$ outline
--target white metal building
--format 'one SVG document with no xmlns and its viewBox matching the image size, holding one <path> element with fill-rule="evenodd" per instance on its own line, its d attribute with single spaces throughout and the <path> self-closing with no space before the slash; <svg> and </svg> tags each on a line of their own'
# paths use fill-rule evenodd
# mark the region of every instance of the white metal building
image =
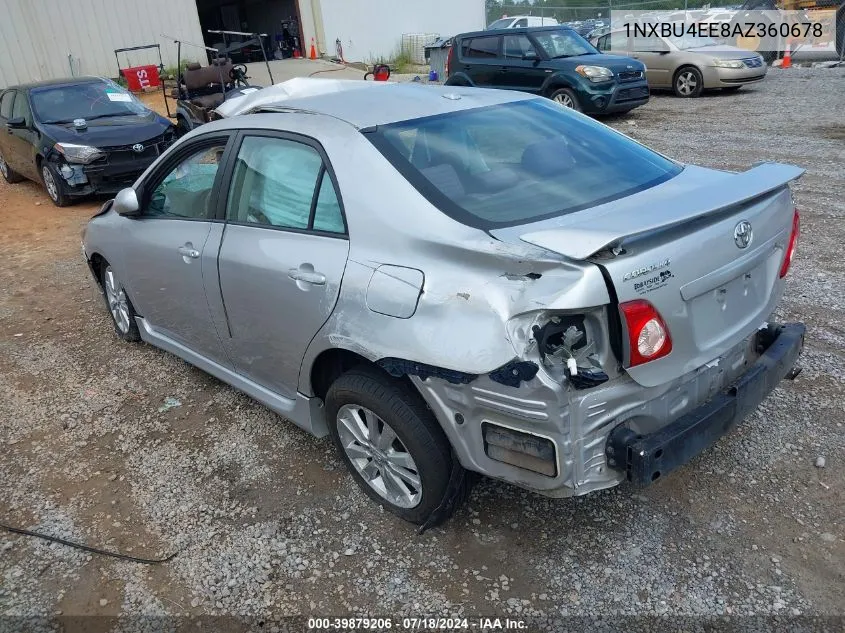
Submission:
<svg viewBox="0 0 845 633">
<path fill-rule="evenodd" d="M 176 50 L 172 37 L 215 47 L 221 37 L 207 33 L 209 28 L 268 33 L 273 43 L 282 31 L 282 21 L 294 23 L 302 42 L 302 54 L 309 54 L 312 37 L 319 55 L 336 56 L 336 41 L 340 40 L 346 61 L 368 61 L 391 58 L 399 51 L 402 33 L 434 33 L 445 36 L 485 27 L 484 0 L 278 0 L 0 0 L 0 87 L 37 80 L 83 74 L 116 77 L 118 72 L 114 49 L 159 43 L 165 66 L 176 66 Z M 120 53 L 121 67 L 158 63 L 158 56 L 154 49 L 148 52 Z M 182 58 L 205 62 L 202 51 L 185 47 Z"/>
</svg>

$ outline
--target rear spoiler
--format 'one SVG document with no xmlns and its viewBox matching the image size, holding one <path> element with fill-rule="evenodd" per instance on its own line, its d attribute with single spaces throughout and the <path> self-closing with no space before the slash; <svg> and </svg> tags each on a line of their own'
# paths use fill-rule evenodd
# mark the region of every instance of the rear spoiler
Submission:
<svg viewBox="0 0 845 633">
<path fill-rule="evenodd" d="M 742 173 L 725 175 L 716 186 L 711 182 L 704 186 L 696 187 L 674 185 L 675 178 L 655 188 L 641 193 L 648 195 L 635 195 L 563 217 L 558 227 L 520 235 L 521 240 L 577 260 L 582 260 L 619 242 L 624 238 L 683 223 L 698 217 L 718 212 L 750 201 L 782 188 L 802 175 L 805 170 L 795 166 L 776 163 L 762 163 Z"/>
</svg>

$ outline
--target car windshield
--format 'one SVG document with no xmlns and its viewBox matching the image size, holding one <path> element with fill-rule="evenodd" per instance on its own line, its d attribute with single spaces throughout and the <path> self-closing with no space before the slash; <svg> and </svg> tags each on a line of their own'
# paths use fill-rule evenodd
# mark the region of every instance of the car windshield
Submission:
<svg viewBox="0 0 845 633">
<path fill-rule="evenodd" d="M 507 28 L 513 20 L 513 18 L 504 18 L 495 21 L 486 28 L 491 29 L 498 29 Z"/>
<path fill-rule="evenodd" d="M 462 223 L 486 230 L 527 223 L 574 212 L 626 196 L 659 184 L 677 175 L 682 170 L 679 165 L 601 124 L 544 99 L 533 99 L 441 115 L 381 126 L 366 134 L 384 156 L 424 195 L 441 210 Z"/>
<path fill-rule="evenodd" d="M 598 51 L 582 37 L 576 33 L 570 30 L 561 30 L 557 31 L 538 31 L 533 34 L 534 37 L 545 51 L 548 56 L 553 59 L 597 53 Z"/>
<path fill-rule="evenodd" d="M 71 85 L 49 86 L 32 89 L 31 94 L 32 107 L 37 118 L 45 123 L 56 123 L 71 122 L 77 119 L 90 120 L 107 117 L 144 115 L 151 112 L 130 93 L 111 81 L 97 81 Z"/>
<path fill-rule="evenodd" d="M 711 38 L 707 37 L 701 37 L 689 34 L 685 34 L 680 37 L 667 37 L 668 40 L 679 49 L 683 50 L 701 47 L 715 46 L 720 43 Z"/>
</svg>

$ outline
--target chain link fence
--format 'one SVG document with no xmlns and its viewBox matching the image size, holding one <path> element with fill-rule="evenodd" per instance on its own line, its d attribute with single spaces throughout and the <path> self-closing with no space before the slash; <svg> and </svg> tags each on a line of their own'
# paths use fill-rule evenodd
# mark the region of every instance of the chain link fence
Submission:
<svg viewBox="0 0 845 633">
<path fill-rule="evenodd" d="M 503 17 L 522 16 L 527 15 L 554 19 L 560 23 L 590 20 L 610 20 L 610 11 L 660 11 L 689 10 L 722 6 L 738 6 L 728 0 L 723 3 L 700 0 L 609 0 L 589 0 L 580 6 L 577 1 L 567 3 L 566 6 L 557 6 L 550 2 L 539 1 L 532 3 L 525 2 L 512 4 L 500 3 L 496 0 L 487 0 L 487 25 Z M 553 1 L 560 5 L 560 0 Z"/>
</svg>

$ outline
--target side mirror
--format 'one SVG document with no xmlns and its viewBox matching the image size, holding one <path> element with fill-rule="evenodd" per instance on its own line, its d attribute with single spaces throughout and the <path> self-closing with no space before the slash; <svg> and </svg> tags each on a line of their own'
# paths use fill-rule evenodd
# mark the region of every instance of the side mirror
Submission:
<svg viewBox="0 0 845 633">
<path fill-rule="evenodd" d="M 130 217 L 140 215 L 140 207 L 136 191 L 131 187 L 120 190 L 115 197 L 112 207 L 119 215 Z"/>
<path fill-rule="evenodd" d="M 540 58 L 536 52 L 529 52 L 531 53 L 526 53 L 524 54 L 522 59 L 525 61 L 539 62 Z"/>
<path fill-rule="evenodd" d="M 6 126 L 9 129 L 22 129 L 26 128 L 26 121 L 24 117 L 15 117 L 7 121 Z"/>
</svg>

